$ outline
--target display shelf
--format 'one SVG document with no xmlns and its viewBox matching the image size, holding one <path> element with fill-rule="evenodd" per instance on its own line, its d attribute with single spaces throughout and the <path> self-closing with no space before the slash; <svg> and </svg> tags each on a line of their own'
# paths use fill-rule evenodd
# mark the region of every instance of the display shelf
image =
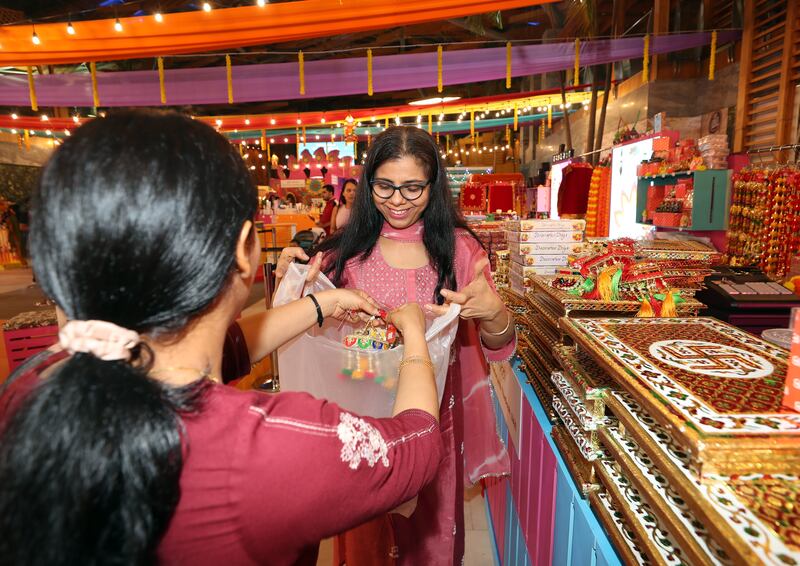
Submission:
<svg viewBox="0 0 800 566">
<path fill-rule="evenodd" d="M 731 170 L 703 170 L 643 177 L 639 177 L 637 184 L 636 217 L 640 224 L 650 225 L 656 227 L 692 231 L 721 231 L 727 229 L 730 204 L 730 188 Z M 650 186 L 662 186 L 674 184 L 674 180 L 686 177 L 693 177 L 693 206 L 691 210 L 691 222 L 689 226 L 683 227 L 654 224 L 640 222 L 647 205 L 647 193 Z"/>
<path fill-rule="evenodd" d="M 521 431 L 519 447 L 515 447 L 508 437 L 509 433 L 495 395 L 495 406 L 501 437 L 507 440 L 511 461 L 511 478 L 486 480 L 487 504 L 495 556 L 504 565 L 514 566 L 528 564 L 562 566 L 579 566 L 591 564 L 616 566 L 622 563 L 609 537 L 571 476 L 563 457 L 551 435 L 552 427 L 541 404 L 520 367 L 520 359 L 515 359 L 512 363 L 516 379 L 522 391 L 520 421 Z"/>
</svg>

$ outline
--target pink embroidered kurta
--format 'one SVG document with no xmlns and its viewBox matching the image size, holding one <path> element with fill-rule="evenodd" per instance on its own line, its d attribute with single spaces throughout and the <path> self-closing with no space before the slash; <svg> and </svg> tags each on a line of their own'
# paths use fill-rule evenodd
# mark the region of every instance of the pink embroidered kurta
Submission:
<svg viewBox="0 0 800 566">
<path fill-rule="evenodd" d="M 181 497 L 167 531 L 158 548 L 157 563 L 164 565 L 218 566 L 226 565 L 316 565 L 319 541 L 361 523 L 409 499 L 433 478 L 443 453 L 439 428 L 434 417 L 420 410 L 407 410 L 393 418 L 378 419 L 353 415 L 334 404 L 298 392 L 275 395 L 211 385 L 199 414 L 182 417 L 186 441 L 180 485 Z M 38 373 L 65 356 L 59 352 L 35 369 L 19 376 L 0 394 L 0 426 L 30 392 L 39 382 Z"/>
<path fill-rule="evenodd" d="M 490 350 L 481 346 L 477 321 L 462 320 L 459 327 L 453 361 L 448 372 L 440 414 L 440 425 L 445 447 L 445 455 L 435 480 L 420 493 L 416 509 L 409 519 L 397 514 L 390 514 L 395 547 L 384 550 L 401 564 L 431 566 L 461 564 L 464 551 L 463 491 L 465 482 L 472 484 L 487 476 L 508 474 L 510 465 L 507 452 L 496 431 L 496 423 L 492 404 L 487 361 L 501 361 L 509 359 L 516 349 L 516 338 L 500 350 Z M 394 308 L 409 302 L 432 303 L 437 281 L 436 270 L 429 265 L 416 269 L 399 269 L 386 264 L 378 243 L 369 257 L 364 260 L 351 260 L 345 269 L 344 286 L 364 290 L 385 307 Z M 456 239 L 455 270 L 458 289 L 468 286 L 473 277 L 475 264 L 487 255 L 479 244 L 467 231 L 459 230 Z M 368 543 L 360 540 L 358 529 L 346 535 L 345 553 L 348 564 L 361 564 L 356 548 Z M 377 529 L 363 529 L 361 537 L 374 535 Z M 484 274 L 491 283 L 488 266 Z"/>
</svg>

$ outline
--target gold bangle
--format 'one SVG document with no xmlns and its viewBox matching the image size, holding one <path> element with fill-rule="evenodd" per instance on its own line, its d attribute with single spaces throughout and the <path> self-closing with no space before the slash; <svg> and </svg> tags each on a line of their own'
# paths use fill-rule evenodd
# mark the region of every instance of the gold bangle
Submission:
<svg viewBox="0 0 800 566">
<path fill-rule="evenodd" d="M 398 369 L 398 374 L 406 366 L 412 364 L 416 364 L 416 363 L 424 365 L 430 369 L 431 371 L 435 371 L 433 363 L 428 358 L 421 356 L 411 356 L 404 359 L 400 362 Z"/>
<path fill-rule="evenodd" d="M 505 308 L 507 315 L 508 321 L 506 325 L 502 331 L 496 333 L 487 331 L 482 326 L 480 330 L 486 334 L 486 335 L 491 336 L 502 336 L 506 334 L 511 326 L 513 319 L 513 315 Z"/>
</svg>

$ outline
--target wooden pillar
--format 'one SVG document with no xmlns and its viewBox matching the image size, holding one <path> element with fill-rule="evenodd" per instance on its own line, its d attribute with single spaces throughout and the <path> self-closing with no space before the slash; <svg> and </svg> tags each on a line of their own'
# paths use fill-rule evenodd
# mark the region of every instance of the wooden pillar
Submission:
<svg viewBox="0 0 800 566">
<path fill-rule="evenodd" d="M 743 15 L 743 29 L 741 43 L 740 69 L 737 98 L 735 133 L 733 147 L 733 152 L 740 152 L 745 149 L 744 142 L 749 96 L 750 77 L 752 66 L 753 53 L 752 49 L 754 30 L 754 6 L 755 0 L 744 0 Z"/>
<path fill-rule="evenodd" d="M 797 26 L 795 22 L 798 15 L 797 0 L 788 0 L 785 22 L 785 30 L 781 66 L 781 77 L 778 98 L 776 133 L 776 145 L 784 145 L 793 143 L 792 137 L 794 106 L 794 95 L 796 86 L 795 81 L 791 79 L 793 72 L 794 46 L 797 35 Z M 789 152 L 782 152 L 779 161 L 785 162 Z"/>
<path fill-rule="evenodd" d="M 670 0 L 654 0 L 652 27 L 652 35 L 658 35 L 667 34 L 669 30 Z M 659 56 L 653 56 L 650 72 L 650 80 L 657 80 L 659 72 L 659 66 L 666 65 L 666 56 L 661 55 Z"/>
</svg>

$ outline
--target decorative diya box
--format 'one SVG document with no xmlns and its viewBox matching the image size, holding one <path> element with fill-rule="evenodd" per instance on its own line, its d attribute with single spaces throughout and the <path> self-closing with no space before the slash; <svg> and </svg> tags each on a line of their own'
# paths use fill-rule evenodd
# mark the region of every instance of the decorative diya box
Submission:
<svg viewBox="0 0 800 566">
<path fill-rule="evenodd" d="M 682 542 L 682 547 L 689 553 L 687 563 L 795 565 L 800 564 L 800 504 L 800 476 L 784 474 L 708 475 L 702 479 L 695 473 L 690 456 L 667 430 L 656 422 L 643 407 L 628 392 L 616 391 L 609 394 L 609 405 L 619 418 L 619 428 L 609 427 L 599 431 L 601 443 L 620 468 L 625 477 L 630 478 L 654 512 Z"/>
<path fill-rule="evenodd" d="M 604 368 L 615 381 L 637 399 L 653 417 L 671 433 L 695 462 L 699 474 L 787 473 L 800 471 L 800 413 L 783 407 L 783 378 L 786 373 L 788 352 L 736 328 L 711 318 L 675 319 L 612 318 L 608 319 L 562 319 L 560 323 L 563 330 Z"/>
<path fill-rule="evenodd" d="M 509 243 L 513 242 L 522 243 L 574 243 L 583 241 L 583 231 L 552 231 L 530 232 L 507 231 L 506 236 Z"/>
<path fill-rule="evenodd" d="M 586 249 L 587 245 L 584 243 L 557 243 L 553 244 L 545 243 L 527 243 L 513 242 L 508 245 L 509 251 L 517 255 L 549 255 L 553 254 L 560 255 L 566 255 L 580 253 Z"/>
<path fill-rule="evenodd" d="M 513 220 L 505 222 L 505 229 L 509 231 L 522 232 L 557 231 L 585 231 L 586 220 L 574 219 L 566 219 L 562 220 L 548 219 L 526 219 L 524 220 Z"/>
<path fill-rule="evenodd" d="M 555 273 L 558 266 L 551 265 L 537 266 L 529 266 L 523 265 L 515 261 L 511 261 L 511 272 L 523 277 L 532 277 L 536 275 L 551 275 Z"/>
<path fill-rule="evenodd" d="M 532 254 L 528 255 L 519 255 L 512 252 L 511 257 L 512 261 L 525 266 L 552 266 L 563 267 L 567 265 L 569 257 L 568 255 Z"/>
</svg>

